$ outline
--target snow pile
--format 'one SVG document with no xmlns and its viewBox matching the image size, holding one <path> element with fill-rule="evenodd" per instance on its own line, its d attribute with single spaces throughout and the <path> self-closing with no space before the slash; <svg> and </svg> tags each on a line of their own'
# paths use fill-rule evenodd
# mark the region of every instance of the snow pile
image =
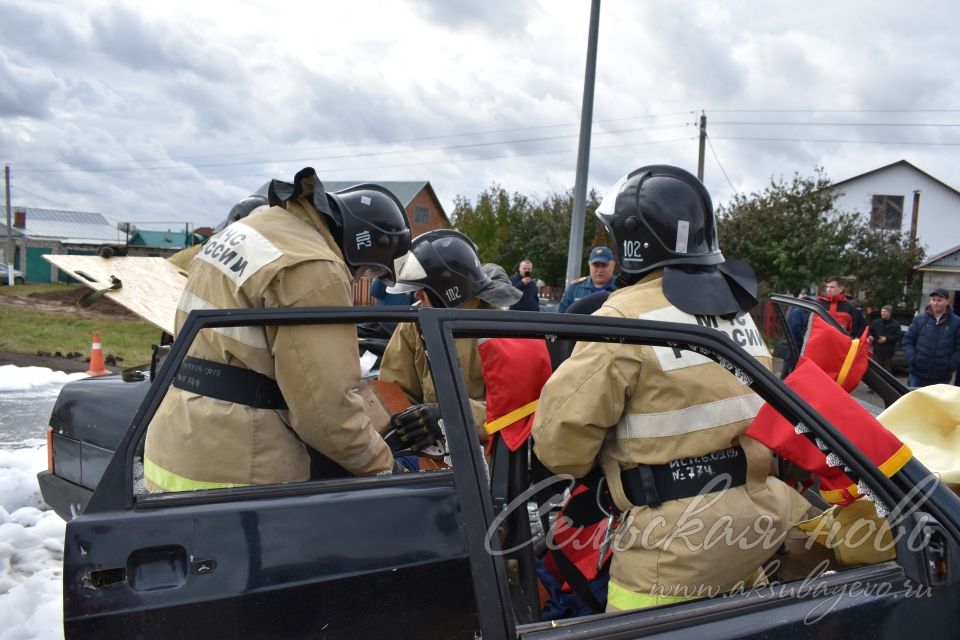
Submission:
<svg viewBox="0 0 960 640">
<path fill-rule="evenodd" d="M 62 565 L 65 523 L 42 502 L 36 474 L 47 467 L 45 442 L 41 439 L 19 438 L 14 441 L 0 439 L 0 640 L 62 639 Z M 0 431 L 7 435 L 31 426 L 33 433 L 42 432 L 43 423 L 22 425 L 23 415 L 8 409 L 18 404 L 29 405 L 44 397 L 55 397 L 65 382 L 87 376 L 82 373 L 69 374 L 44 368 L 0 365 L 0 390 L 7 410 L 0 414 Z"/>
</svg>

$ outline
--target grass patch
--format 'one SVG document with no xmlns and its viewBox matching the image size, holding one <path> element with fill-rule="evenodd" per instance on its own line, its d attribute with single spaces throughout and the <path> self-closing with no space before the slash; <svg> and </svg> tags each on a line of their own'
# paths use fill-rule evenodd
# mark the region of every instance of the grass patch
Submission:
<svg viewBox="0 0 960 640">
<path fill-rule="evenodd" d="M 44 294 L 70 292 L 77 289 L 79 285 L 74 285 L 62 283 L 27 283 L 29 284 L 16 285 L 12 287 L 8 286 L 0 286 L 0 296 L 18 297 L 29 296 L 36 294 Z"/>
<path fill-rule="evenodd" d="M 70 314 L 45 311 L 0 304 L 0 350 L 31 354 L 40 352 L 61 353 L 79 352 L 88 358 L 91 348 L 92 334 L 99 331 L 104 354 L 116 357 L 120 366 L 131 366 L 150 361 L 152 344 L 159 342 L 161 333 L 154 325 L 141 320 L 112 318 L 106 317 L 80 318 Z M 27 295 L 26 289 L 32 285 L 13 287 L 18 290 L 17 295 Z M 51 291 L 51 285 L 37 285 L 46 293 Z"/>
</svg>

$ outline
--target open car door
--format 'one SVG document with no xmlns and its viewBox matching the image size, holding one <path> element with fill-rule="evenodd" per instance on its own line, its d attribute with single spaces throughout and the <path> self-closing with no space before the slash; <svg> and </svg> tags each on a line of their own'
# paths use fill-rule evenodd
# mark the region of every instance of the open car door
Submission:
<svg viewBox="0 0 960 640">
<path fill-rule="evenodd" d="M 761 638 L 886 637 L 908 630 L 922 638 L 955 638 L 960 616 L 960 500 L 914 459 L 889 479 L 833 425 L 723 333 L 703 326 L 587 316 L 428 309 L 421 311 L 421 326 L 434 371 L 446 369 L 450 377 L 437 379 L 437 390 L 446 420 L 471 420 L 464 384 L 457 369 L 456 338 L 524 337 L 551 341 L 559 339 L 650 345 L 678 353 L 692 351 L 720 363 L 789 421 L 807 425 L 866 485 L 885 510 L 896 544 L 895 560 L 850 566 L 715 597 L 645 609 L 549 621 L 537 620 L 538 607 L 531 604 L 523 555 L 532 560 L 533 544 L 519 547 L 504 542 L 518 539 L 509 529 L 513 520 L 503 514 L 518 508 L 523 514 L 550 507 L 538 502 L 532 487 L 513 488 L 505 501 L 497 498 L 497 476 L 514 473 L 528 464 L 526 448 L 522 460 L 507 460 L 503 469 L 495 463 L 488 477 L 479 471 L 471 475 L 486 485 L 470 489 L 483 500 L 468 537 L 476 587 L 483 585 L 485 601 L 479 612 L 484 638 L 580 638 L 686 637 Z M 451 442 L 451 449 L 465 448 L 458 458 L 477 461 L 479 446 L 468 440 Z M 471 432 L 470 424 L 446 423 L 455 432 Z"/>
<path fill-rule="evenodd" d="M 467 540 L 464 500 L 451 470 L 360 478 L 352 477 L 281 484 L 159 494 L 137 493 L 135 483 L 145 432 L 197 332 L 232 327 L 295 324 L 416 321 L 416 311 L 351 308 L 194 312 L 181 332 L 84 513 L 67 524 L 64 557 L 64 624 L 67 638 L 326 638 L 393 637 L 426 638 L 474 637 L 479 627 Z M 467 491 L 476 490 L 476 481 L 469 481 Z"/>
</svg>

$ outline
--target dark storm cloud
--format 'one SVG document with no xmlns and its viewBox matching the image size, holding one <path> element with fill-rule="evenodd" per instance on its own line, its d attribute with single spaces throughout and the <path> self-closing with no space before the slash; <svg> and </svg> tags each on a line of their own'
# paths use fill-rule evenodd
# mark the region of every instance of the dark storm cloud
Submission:
<svg viewBox="0 0 960 640">
<path fill-rule="evenodd" d="M 34 70 L 11 64 L 4 54 L 0 51 L 0 116 L 25 116 L 38 119 L 49 118 L 49 104 L 51 96 L 59 87 L 58 81 L 47 70 Z"/>
<path fill-rule="evenodd" d="M 440 24 L 457 30 L 482 29 L 495 34 L 522 32 L 535 9 L 532 3 L 509 0 L 494 1 L 490 0 L 461 0 L 457 2 L 450 2 L 446 0 L 415 0 L 414 4 L 425 10 L 426 18 Z"/>
</svg>

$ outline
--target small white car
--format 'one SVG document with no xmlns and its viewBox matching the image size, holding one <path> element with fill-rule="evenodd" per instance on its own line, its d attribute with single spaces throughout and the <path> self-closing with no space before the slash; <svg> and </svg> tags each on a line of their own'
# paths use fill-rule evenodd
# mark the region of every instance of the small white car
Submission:
<svg viewBox="0 0 960 640">
<path fill-rule="evenodd" d="M 5 264 L 0 264 L 0 285 L 7 285 L 9 281 L 8 274 L 8 266 Z M 23 284 L 25 281 L 25 274 L 21 271 L 14 268 L 14 284 Z"/>
</svg>

